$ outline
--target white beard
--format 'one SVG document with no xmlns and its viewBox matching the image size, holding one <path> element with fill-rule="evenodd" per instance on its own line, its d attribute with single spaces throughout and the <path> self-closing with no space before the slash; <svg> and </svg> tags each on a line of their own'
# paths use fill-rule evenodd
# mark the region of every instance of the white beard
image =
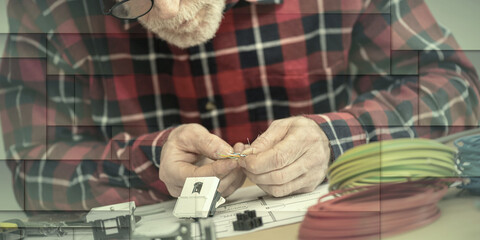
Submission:
<svg viewBox="0 0 480 240">
<path fill-rule="evenodd" d="M 175 46 L 182 48 L 186 48 L 203 43 L 213 38 L 219 27 L 223 16 L 223 12 L 225 5 L 225 0 L 181 0 L 178 13 L 175 17 L 167 19 L 161 19 L 158 15 L 160 10 L 154 6 L 148 14 L 138 19 L 141 24 L 147 29 L 155 34 L 160 38 Z M 183 25 L 186 21 L 190 21 Z"/>
</svg>

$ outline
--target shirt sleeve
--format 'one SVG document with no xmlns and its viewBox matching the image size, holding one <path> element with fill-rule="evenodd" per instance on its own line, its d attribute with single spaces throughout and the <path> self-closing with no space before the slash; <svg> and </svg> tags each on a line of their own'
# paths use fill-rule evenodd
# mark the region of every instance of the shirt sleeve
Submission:
<svg viewBox="0 0 480 240">
<path fill-rule="evenodd" d="M 350 74 L 352 75 L 352 88 L 351 103 L 337 112 L 306 116 L 315 120 L 328 136 L 335 158 L 350 148 L 367 142 L 396 138 L 435 138 L 478 126 L 480 111 L 478 102 L 480 89 L 477 73 L 448 30 L 438 24 L 423 1 L 411 0 L 390 1 L 374 0 L 359 16 L 353 29 L 349 57 Z"/>
<path fill-rule="evenodd" d="M 43 84 L 48 83 L 47 91 L 58 86 L 63 81 L 35 79 L 24 77 L 20 72 L 27 71 L 36 76 L 45 76 L 42 70 L 42 59 L 3 59 L 0 76 L 0 114 L 7 159 L 14 175 L 17 198 L 24 198 L 25 210 L 51 210 L 56 209 L 69 210 L 89 209 L 95 206 L 135 200 L 139 205 L 157 202 L 169 198 L 165 185 L 159 179 L 158 170 L 161 147 L 166 140 L 171 129 L 137 136 L 133 136 L 126 132 L 119 132 L 113 135 L 114 130 L 111 126 L 104 130 L 99 126 L 83 126 L 69 123 L 73 119 L 80 121 L 68 100 L 73 97 L 67 95 L 62 99 L 55 99 L 55 94 L 45 94 Z M 74 106 L 79 108 L 81 103 Z M 84 110 L 89 106 L 82 106 Z M 85 104 L 84 98 L 81 105 Z"/>
<path fill-rule="evenodd" d="M 11 20 L 11 28 L 16 32 L 9 35 L 0 68 L 0 115 L 7 160 L 13 174 L 15 194 L 20 205 L 27 211 L 50 210 L 88 210 L 96 206 L 135 200 L 137 205 L 151 204 L 170 198 L 164 183 L 159 180 L 158 169 L 161 149 L 172 128 L 147 134 L 131 134 L 123 128 L 113 126 L 105 127 L 99 126 L 91 120 L 91 101 L 88 96 L 89 85 L 76 76 L 69 76 L 61 72 L 54 75 L 47 74 L 50 62 L 45 45 L 48 34 L 44 34 L 28 15 L 39 10 L 30 5 L 25 5 L 28 9 L 21 11 L 22 4 L 11 3 L 9 10 Z M 68 67 L 68 54 L 56 60 Z"/>
</svg>

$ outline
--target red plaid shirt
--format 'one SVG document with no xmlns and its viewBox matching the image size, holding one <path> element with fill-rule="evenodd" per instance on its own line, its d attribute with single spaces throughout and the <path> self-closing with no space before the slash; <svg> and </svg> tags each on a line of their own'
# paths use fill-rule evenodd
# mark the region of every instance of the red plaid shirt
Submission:
<svg viewBox="0 0 480 240">
<path fill-rule="evenodd" d="M 199 123 L 230 143 L 252 141 L 275 119 L 301 115 L 314 119 L 328 136 L 335 157 L 355 146 L 371 141 L 403 137 L 437 137 L 479 125 L 479 83 L 475 71 L 449 32 L 438 25 L 423 2 L 418 0 L 289 0 L 282 3 L 272 0 L 249 2 L 229 0 L 223 21 L 214 39 L 204 44 L 183 50 L 167 44 L 133 21 L 128 22 L 102 15 L 97 1 L 10 0 L 8 8 L 11 32 L 0 70 L 0 113 L 9 164 L 14 174 L 14 185 L 18 200 L 26 210 L 88 209 L 94 206 L 133 200 L 139 205 L 156 202 L 168 198 L 168 192 L 158 176 L 159 156 L 170 129 L 178 124 Z"/>
</svg>

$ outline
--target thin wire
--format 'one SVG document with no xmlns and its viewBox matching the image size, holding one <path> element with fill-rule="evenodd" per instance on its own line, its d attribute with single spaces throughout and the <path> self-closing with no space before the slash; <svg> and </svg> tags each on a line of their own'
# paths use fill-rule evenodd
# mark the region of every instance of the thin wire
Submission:
<svg viewBox="0 0 480 240">
<path fill-rule="evenodd" d="M 219 157 L 225 159 L 237 159 L 241 157 L 246 157 L 247 155 L 239 153 L 230 153 L 228 154 L 218 154 Z"/>
<path fill-rule="evenodd" d="M 218 153 L 218 155 L 220 158 L 227 159 L 237 159 L 242 157 L 246 157 L 248 155 L 239 153 L 231 152 L 233 153 L 223 154 Z M 250 143 L 248 137 L 247 140 L 248 144 L 250 147 Z"/>
<path fill-rule="evenodd" d="M 458 148 L 459 152 L 458 152 L 456 164 L 461 173 L 460 176 L 465 177 L 469 179 L 469 181 L 463 183 L 458 187 L 468 190 L 472 193 L 476 195 L 480 195 L 480 135 L 470 136 L 461 138 L 454 141 L 454 145 Z"/>
</svg>

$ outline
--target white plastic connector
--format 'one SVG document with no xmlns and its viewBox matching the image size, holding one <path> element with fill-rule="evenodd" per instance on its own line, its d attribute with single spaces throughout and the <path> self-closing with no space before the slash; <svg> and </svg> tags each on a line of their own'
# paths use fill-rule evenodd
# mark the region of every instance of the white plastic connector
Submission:
<svg viewBox="0 0 480 240">
<path fill-rule="evenodd" d="M 173 213 L 177 218 L 206 218 L 213 215 L 217 207 L 224 203 L 225 199 L 220 194 L 217 190 L 220 180 L 216 177 L 198 177 L 194 178 L 187 178 L 184 185 L 180 196 L 177 200 Z"/>
</svg>

